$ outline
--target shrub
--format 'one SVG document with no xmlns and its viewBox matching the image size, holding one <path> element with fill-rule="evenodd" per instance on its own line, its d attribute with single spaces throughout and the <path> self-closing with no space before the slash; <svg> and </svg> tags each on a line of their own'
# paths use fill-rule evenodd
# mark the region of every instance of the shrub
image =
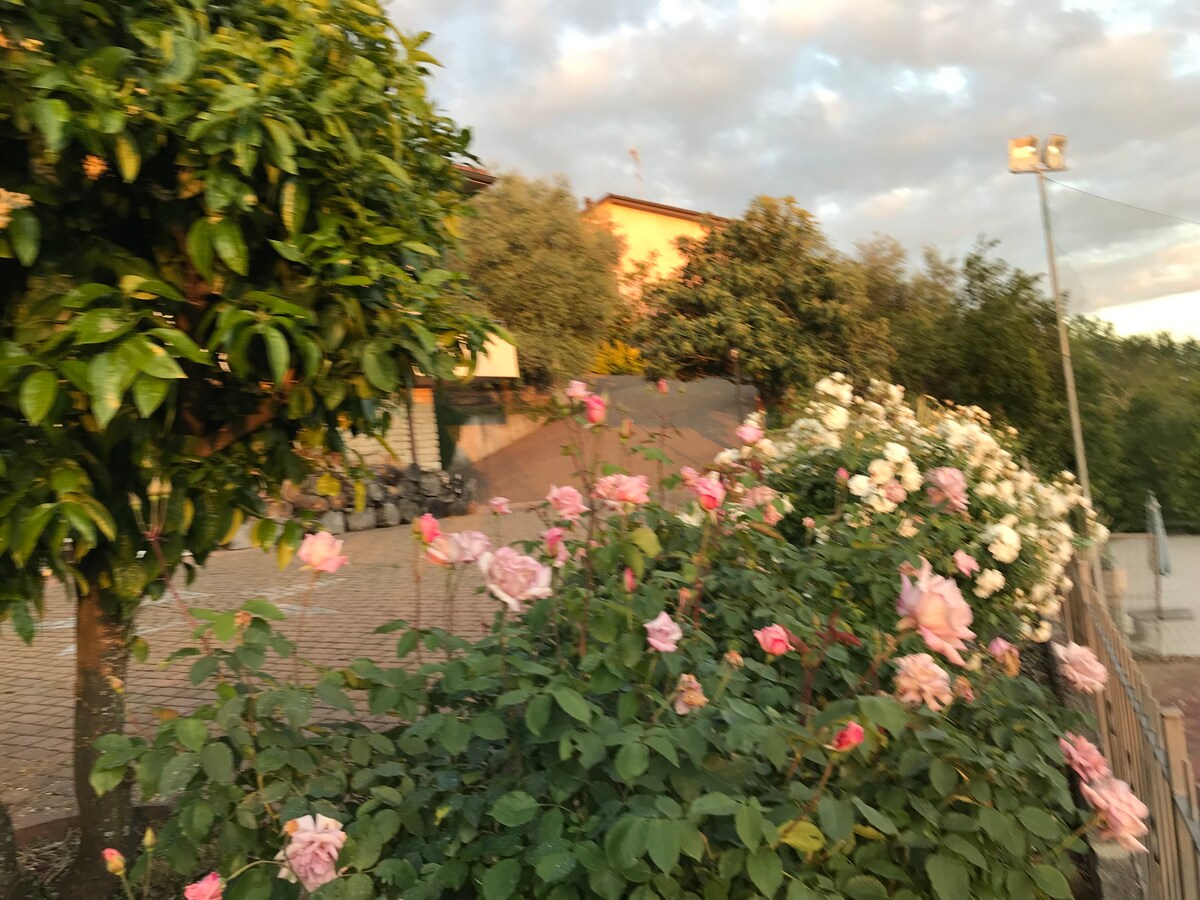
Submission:
<svg viewBox="0 0 1200 900">
<path fill-rule="evenodd" d="M 808 419 L 774 445 L 753 426 L 744 451 L 730 451 L 715 471 L 684 471 L 670 482 L 693 499 L 677 514 L 651 502 L 646 480 L 588 458 L 577 497 L 571 488 L 555 487 L 545 505 L 543 539 L 493 551 L 481 534 L 444 535 L 425 519 L 415 532 L 451 585 L 475 564 L 498 610 L 490 633 L 474 643 L 419 623 L 396 622 L 400 666 L 359 659 L 344 668 L 312 670 L 315 680 L 297 684 L 284 660 L 295 649 L 270 621 L 281 616 L 263 600 L 236 612 L 205 614 L 202 629 L 229 643 L 207 655 L 189 650 L 194 681 L 213 679 L 216 699 L 193 715 L 163 722 L 155 739 L 111 737 L 95 776 L 101 788 L 133 768 L 145 794 L 174 796 L 176 813 L 160 834 L 160 851 L 181 872 L 214 851 L 232 898 L 294 897 L 300 888 L 276 876 L 290 863 L 297 833 L 341 835 L 335 867 L 331 860 L 315 897 L 504 898 L 936 898 L 1070 896 L 1068 853 L 1089 824 L 1076 808 L 1058 739 L 1081 725 L 1035 680 L 1020 674 L 1019 652 L 1006 642 L 981 651 L 982 641 L 1025 626 L 1035 635 L 1034 612 L 1016 601 L 1016 591 L 1061 581 L 1057 543 L 1043 555 L 1029 553 L 1037 539 L 1020 530 L 1034 521 L 1039 538 L 1080 503 L 1069 493 L 1031 483 L 1012 502 L 1040 495 L 1046 509 L 1029 507 L 1016 532 L 1030 538 L 1012 563 L 1013 585 L 969 603 L 974 619 L 935 615 L 937 602 L 962 612 L 953 601 L 959 577 L 949 573 L 949 549 L 970 546 L 1007 500 L 985 512 L 975 476 L 1003 454 L 971 429 L 972 440 L 956 448 L 939 430 L 973 411 L 935 416 L 926 422 L 899 412 L 899 401 L 856 401 L 840 381 L 825 382 L 813 412 L 839 408 L 836 448 Z M 872 492 L 852 495 L 839 463 L 867 459 L 871 437 L 855 430 L 864 417 L 905 424 L 910 457 L 941 494 L 915 490 L 895 510 L 866 512 Z M 925 519 L 911 538 L 896 538 L 892 518 L 917 513 Z M 959 464 L 967 475 L 966 516 L 959 483 L 936 469 Z"/>
</svg>

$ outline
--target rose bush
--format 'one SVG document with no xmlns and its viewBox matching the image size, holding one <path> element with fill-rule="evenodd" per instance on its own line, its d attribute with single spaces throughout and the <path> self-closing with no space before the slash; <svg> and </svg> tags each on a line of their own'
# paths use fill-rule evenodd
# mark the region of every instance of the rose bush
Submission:
<svg viewBox="0 0 1200 900">
<path fill-rule="evenodd" d="M 218 642 L 210 654 L 188 649 L 193 682 L 211 681 L 215 700 L 193 714 L 164 721 L 153 738 L 106 737 L 94 781 L 100 789 L 132 770 L 146 796 L 172 796 L 175 813 L 159 834 L 159 854 L 178 870 L 199 875 L 199 861 L 215 858 L 228 898 L 365 897 L 725 900 L 749 898 L 1066 898 L 1080 835 L 1091 826 L 1129 846 L 1144 832 L 1137 802 L 1076 737 L 1085 724 L 1021 669 L 1018 635 L 1041 636 L 1075 538 L 1066 517 L 1093 521 L 1068 483 L 1044 485 L 1006 456 L 977 411 L 905 412 L 890 388 L 887 404 L 856 398 L 844 381 L 830 379 L 806 416 L 781 439 L 766 437 L 755 420 L 709 473 L 684 471 L 669 484 L 689 489 L 687 509 L 669 510 L 651 501 L 645 481 L 577 453 L 580 487 L 554 486 L 542 508 L 545 529 L 538 539 L 472 554 L 430 553 L 455 585 L 472 574 L 497 603 L 493 628 L 478 642 L 404 621 L 384 627 L 399 634 L 396 664 L 360 659 L 336 669 L 307 665 L 305 682 L 281 677 L 296 649 L 271 623 L 283 616 L 266 601 L 251 601 L 239 612 L 200 614 L 202 632 Z M 1063 752 L 1072 766 L 1087 770 L 1094 814 L 1076 805 Z M 473 543 L 425 523 L 413 536 L 433 549 Z M 982 576 L 964 555 L 1000 572 L 1006 581 L 983 597 L 971 588 Z M 586 417 L 587 385 L 571 385 L 580 433 L 605 426 Z"/>
</svg>

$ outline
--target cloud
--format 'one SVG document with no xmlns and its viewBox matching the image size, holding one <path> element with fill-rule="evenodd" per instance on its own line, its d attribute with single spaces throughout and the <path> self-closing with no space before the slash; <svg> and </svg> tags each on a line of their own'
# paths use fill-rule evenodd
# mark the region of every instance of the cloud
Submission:
<svg viewBox="0 0 1200 900">
<path fill-rule="evenodd" d="M 983 232 L 1002 241 L 1000 253 L 1021 267 L 1044 269 L 1035 179 L 1009 175 L 1004 156 L 1008 137 L 1057 131 L 1069 135 L 1067 183 L 1140 205 L 1200 220 L 1200 185 L 1191 162 L 1200 156 L 1200 123 L 1194 114 L 1200 79 L 1196 57 L 1200 7 L 1191 0 L 936 0 L 918 5 L 904 0 L 502 0 L 491 2 L 392 0 L 392 16 L 401 29 L 434 31 L 430 49 L 447 66 L 435 79 L 435 96 L 452 117 L 475 130 L 475 149 L 489 164 L 535 176 L 566 174 L 580 194 L 624 193 L 733 216 L 756 194 L 790 195 L 817 211 L 835 243 L 845 249 L 875 232 L 890 233 L 914 250 L 929 243 L 961 255 Z M 1171 221 L 1136 221 L 1114 207 L 1097 214 L 1080 195 L 1056 188 L 1051 194 L 1064 245 L 1081 280 L 1104 278 L 1108 285 L 1138 281 L 1115 273 L 1103 248 L 1135 239 L 1150 260 L 1174 247 Z M 1109 303 L 1123 296 L 1108 288 L 1089 292 Z M 640 171 L 628 152 L 633 146 L 641 157 Z"/>
</svg>

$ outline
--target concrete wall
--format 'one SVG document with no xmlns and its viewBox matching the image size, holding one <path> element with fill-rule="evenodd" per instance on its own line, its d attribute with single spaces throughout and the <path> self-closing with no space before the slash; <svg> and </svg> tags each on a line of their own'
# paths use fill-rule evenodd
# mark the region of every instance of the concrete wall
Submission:
<svg viewBox="0 0 1200 900">
<path fill-rule="evenodd" d="M 1149 534 L 1112 534 L 1107 548 L 1121 571 L 1123 606 L 1135 651 L 1167 656 L 1200 656 L 1200 535 L 1170 535 L 1168 543 L 1172 574 L 1161 578 L 1161 604 L 1156 603 L 1156 580 L 1150 562 Z"/>
<path fill-rule="evenodd" d="M 434 411 L 433 392 L 431 388 L 416 388 L 413 393 L 413 411 L 416 457 L 414 461 L 407 417 L 402 404 L 393 413 L 392 424 L 386 436 L 387 449 L 378 441 L 372 438 L 354 437 L 347 442 L 349 448 L 361 454 L 368 465 L 390 465 L 402 467 L 415 462 L 424 470 L 442 469 L 438 439 L 437 424 Z"/>
<path fill-rule="evenodd" d="M 453 460 L 446 467 L 453 471 L 467 469 L 542 427 L 544 419 L 514 413 L 500 413 L 492 415 L 473 416 L 460 426 Z"/>
</svg>

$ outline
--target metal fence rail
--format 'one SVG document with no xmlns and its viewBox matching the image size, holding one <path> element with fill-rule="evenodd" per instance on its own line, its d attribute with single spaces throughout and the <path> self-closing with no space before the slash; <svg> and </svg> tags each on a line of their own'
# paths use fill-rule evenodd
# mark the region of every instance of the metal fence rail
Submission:
<svg viewBox="0 0 1200 900">
<path fill-rule="evenodd" d="M 1064 621 L 1069 639 L 1091 648 L 1111 674 L 1106 690 L 1093 696 L 1099 741 L 1116 777 L 1127 782 L 1150 810 L 1149 833 L 1144 841 L 1150 853 L 1136 860 L 1147 900 L 1200 900 L 1200 812 L 1195 775 L 1188 756 L 1182 713 L 1176 708 L 1160 708 L 1107 607 L 1098 599 L 1086 566 L 1076 566 L 1073 588 L 1064 605 Z"/>
</svg>

